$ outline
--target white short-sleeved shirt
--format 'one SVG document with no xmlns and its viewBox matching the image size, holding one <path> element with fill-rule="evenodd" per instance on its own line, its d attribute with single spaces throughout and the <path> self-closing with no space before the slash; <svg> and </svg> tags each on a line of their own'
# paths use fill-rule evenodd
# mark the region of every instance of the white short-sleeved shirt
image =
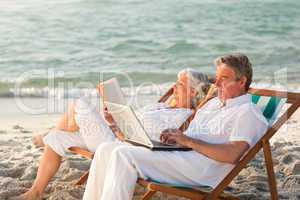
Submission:
<svg viewBox="0 0 300 200">
<path fill-rule="evenodd" d="M 181 108 L 173 108 L 169 107 L 166 103 L 155 103 L 157 104 L 150 105 L 138 110 L 137 115 L 139 119 L 142 123 L 145 129 L 150 136 L 153 140 L 159 140 L 160 133 L 164 130 L 167 129 L 177 129 L 192 115 L 192 111 L 191 109 Z"/>
<path fill-rule="evenodd" d="M 267 129 L 268 123 L 261 111 L 256 105 L 252 103 L 250 95 L 246 94 L 232 99 L 227 100 L 224 106 L 218 97 L 211 100 L 204 106 L 198 110 L 194 118 L 189 127 L 186 131 L 185 134 L 193 138 L 203 140 L 203 141 L 215 144 L 220 144 L 227 143 L 231 141 L 245 141 L 252 147 Z"/>
<path fill-rule="evenodd" d="M 186 135 L 209 143 L 218 144 L 224 144 L 233 141 L 244 141 L 248 143 L 251 148 L 261 137 L 266 131 L 268 127 L 268 123 L 262 114 L 261 110 L 256 105 L 252 103 L 250 95 L 246 94 L 232 99 L 227 100 L 225 105 L 223 106 L 221 102 L 217 97 L 211 100 L 199 110 L 197 112 L 193 120 L 185 132 Z M 206 170 L 202 172 L 199 171 L 198 178 L 203 185 L 208 185 L 214 187 L 227 175 L 234 166 L 234 165 L 217 161 L 200 154 L 198 162 L 201 162 L 201 165 L 206 166 Z"/>
</svg>

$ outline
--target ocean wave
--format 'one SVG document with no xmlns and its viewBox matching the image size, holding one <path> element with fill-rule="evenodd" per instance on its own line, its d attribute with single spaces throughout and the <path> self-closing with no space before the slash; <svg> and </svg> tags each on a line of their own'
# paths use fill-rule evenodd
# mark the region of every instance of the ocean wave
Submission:
<svg viewBox="0 0 300 200">
<path fill-rule="evenodd" d="M 6 90 L 0 89 L 0 98 L 26 97 L 35 98 L 53 98 L 57 99 L 72 98 L 78 98 L 82 96 L 86 96 L 97 97 L 98 93 L 95 87 L 83 88 L 78 88 L 56 87 L 52 88 L 46 87 L 27 87 L 17 88 L 11 87 Z M 145 96 L 149 95 L 152 96 L 161 96 L 171 87 L 174 82 L 164 82 L 166 83 L 148 84 L 143 84 L 137 85 L 130 87 L 126 86 L 121 89 L 126 97 L 140 95 Z M 300 84 L 284 84 L 258 81 L 252 83 L 251 87 L 263 89 L 273 89 L 281 91 L 300 92 Z"/>
<path fill-rule="evenodd" d="M 152 53 L 154 49 L 159 49 L 161 45 L 157 42 L 151 41 L 153 40 L 132 39 L 128 39 L 126 40 L 120 41 L 116 43 L 112 46 L 105 49 L 106 50 L 118 53 L 121 53 L 132 54 L 133 52 L 137 53 L 141 54 L 142 53 Z"/>
<path fill-rule="evenodd" d="M 98 92 L 95 87 L 93 88 L 58 88 L 60 87 L 52 88 L 45 87 L 39 88 L 31 87 L 25 88 L 9 88 L 8 91 L 0 91 L 0 98 L 26 97 L 37 98 L 53 98 L 57 99 L 70 98 L 78 98 L 82 96 L 89 96 L 96 97 L 98 96 Z M 156 95 L 160 96 L 170 88 L 173 82 L 168 83 L 152 85 L 143 85 L 131 87 L 122 87 L 122 90 L 125 96 L 144 95 Z"/>
<path fill-rule="evenodd" d="M 175 82 L 177 78 L 177 74 L 166 70 L 159 72 L 127 72 L 129 73 L 121 72 L 97 72 L 79 73 L 75 76 L 48 76 L 53 78 L 34 76 L 30 76 L 23 80 L 22 77 L 20 77 L 13 79 L 3 77 L 0 83 L 0 97 L 26 96 L 27 97 L 40 97 L 57 96 L 58 98 L 75 97 L 88 90 L 93 91 L 98 83 L 102 81 L 107 80 L 113 77 L 117 78 L 122 88 L 126 88 L 128 95 L 137 89 L 140 94 L 146 94 L 161 93 L 162 90 L 166 89 L 164 85 L 170 85 L 169 83 Z M 277 73 L 271 74 L 267 72 L 256 73 L 254 77 L 253 84 L 267 88 L 280 85 L 284 88 L 288 88 L 292 90 L 299 88 L 292 88 L 292 86 L 300 86 L 300 82 L 299 80 L 300 74 L 298 70 L 287 70 L 283 69 L 278 71 Z M 210 77 L 214 75 L 209 73 Z M 52 74 L 56 74 L 55 70 Z"/>
<path fill-rule="evenodd" d="M 96 96 L 96 85 L 103 80 L 107 80 L 113 77 L 117 78 L 122 88 L 124 88 L 126 95 L 130 95 L 135 92 L 142 94 L 157 93 L 165 89 L 165 85 L 169 85 L 171 83 L 176 81 L 176 74 L 170 73 L 145 73 L 141 72 L 123 73 L 116 73 L 113 72 L 109 73 L 91 73 L 81 74 L 80 76 L 72 77 L 55 77 L 51 79 L 45 78 L 33 78 L 21 81 L 18 81 L 18 78 L 13 80 L 12 79 L 0 81 L 0 97 L 12 97 L 16 96 L 29 97 L 40 97 L 45 98 L 54 96 L 58 98 L 77 97 L 85 93 L 90 93 Z"/>
<path fill-rule="evenodd" d="M 170 53 L 176 53 L 174 54 L 181 53 L 187 53 L 194 52 L 198 50 L 199 50 L 199 46 L 197 44 L 189 42 L 185 40 L 181 40 L 177 41 L 165 50 Z"/>
</svg>

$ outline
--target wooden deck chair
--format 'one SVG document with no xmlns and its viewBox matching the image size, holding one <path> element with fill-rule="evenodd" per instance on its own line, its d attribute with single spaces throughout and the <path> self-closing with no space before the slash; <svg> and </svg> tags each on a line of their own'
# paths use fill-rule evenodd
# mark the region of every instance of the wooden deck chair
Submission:
<svg viewBox="0 0 300 200">
<path fill-rule="evenodd" d="M 71 152 L 82 156 L 88 159 L 93 159 L 94 153 L 91 152 L 85 149 L 78 147 L 70 147 L 69 150 Z M 165 102 L 170 98 L 173 93 L 173 87 L 172 87 L 158 100 L 159 104 L 161 102 Z M 88 169 L 76 182 L 75 185 L 81 185 L 85 183 L 88 177 L 89 171 Z M 193 118 L 195 113 L 192 114 L 186 121 L 186 122 L 182 124 L 180 128 L 181 130 L 185 130 L 188 126 L 190 122 Z M 200 102 L 198 107 L 204 105 L 211 97 L 209 97 Z M 213 78 L 209 78 L 209 81 L 212 82 L 214 81 Z M 212 90 L 215 89 L 211 87 Z"/>
<path fill-rule="evenodd" d="M 195 200 L 204 200 L 227 199 L 240 199 L 224 192 L 225 189 L 239 173 L 255 156 L 261 149 L 263 149 L 270 190 L 272 200 L 278 200 L 278 194 L 276 184 L 276 180 L 274 172 L 270 145 L 269 141 L 271 138 L 279 129 L 292 115 L 296 111 L 300 105 L 300 93 L 284 92 L 272 90 L 260 89 L 255 89 L 251 88 L 249 92 L 252 96 L 252 102 L 261 107 L 264 115 L 269 121 L 270 125 L 267 131 L 263 136 L 256 144 L 256 145 L 247 151 L 227 176 L 214 188 L 202 186 L 196 187 L 192 187 L 181 185 L 174 185 L 158 183 L 158 182 L 139 179 L 137 183 L 147 188 L 147 191 L 142 198 L 142 200 L 148 200 L 158 191 Z M 280 117 L 276 116 L 281 109 L 283 104 L 287 104 L 288 108 Z"/>
</svg>

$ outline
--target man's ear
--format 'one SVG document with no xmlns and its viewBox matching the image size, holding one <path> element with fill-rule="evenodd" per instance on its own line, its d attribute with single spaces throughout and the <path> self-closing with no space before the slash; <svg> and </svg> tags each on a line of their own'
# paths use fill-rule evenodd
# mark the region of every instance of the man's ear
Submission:
<svg viewBox="0 0 300 200">
<path fill-rule="evenodd" d="M 240 80 L 241 87 L 244 88 L 245 88 L 245 87 L 247 80 L 246 76 L 242 76 Z"/>
</svg>

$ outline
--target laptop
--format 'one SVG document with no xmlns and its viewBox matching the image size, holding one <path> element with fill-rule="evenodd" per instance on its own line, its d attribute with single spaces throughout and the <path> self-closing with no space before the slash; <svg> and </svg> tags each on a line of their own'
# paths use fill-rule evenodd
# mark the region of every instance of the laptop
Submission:
<svg viewBox="0 0 300 200">
<path fill-rule="evenodd" d="M 152 140 L 140 121 L 137 117 L 132 107 L 125 105 L 118 104 L 106 101 L 105 100 L 105 105 L 112 116 L 123 133 L 125 137 L 125 141 L 131 144 L 138 146 L 142 146 L 150 149 L 156 151 L 160 150 L 161 151 L 189 151 L 193 149 L 184 147 L 174 144 L 166 144 L 159 142 L 161 141 Z"/>
</svg>

